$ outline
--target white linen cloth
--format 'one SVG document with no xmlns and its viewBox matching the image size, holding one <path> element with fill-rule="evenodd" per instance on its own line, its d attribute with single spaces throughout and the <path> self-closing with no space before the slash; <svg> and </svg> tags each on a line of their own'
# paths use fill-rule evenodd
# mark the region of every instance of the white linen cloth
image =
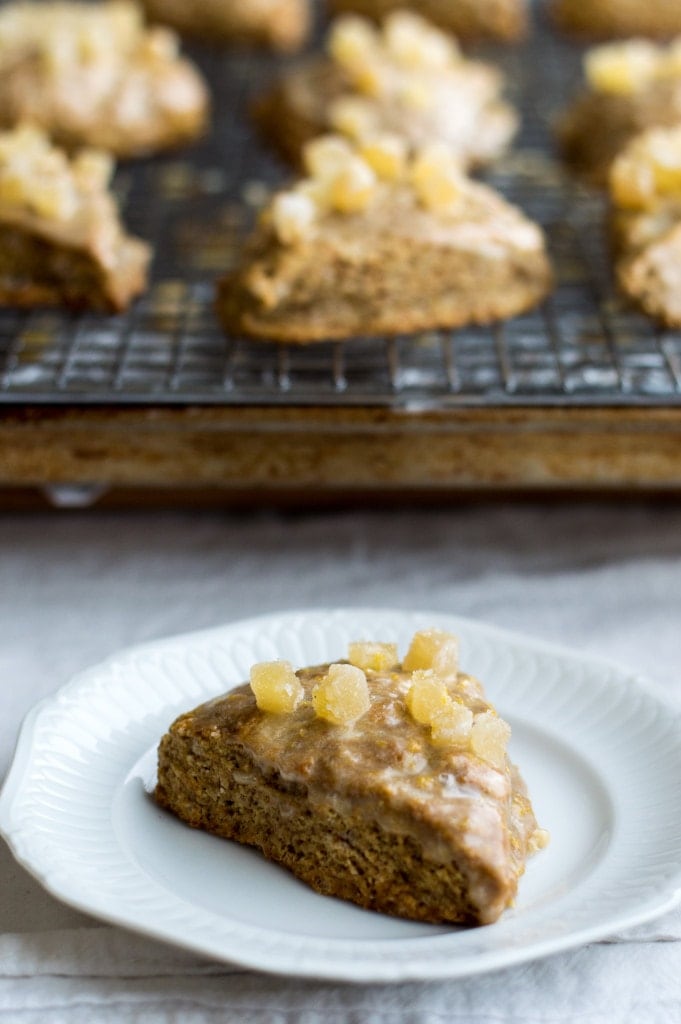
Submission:
<svg viewBox="0 0 681 1024">
<path fill-rule="evenodd" d="M 615 660 L 651 677 L 681 700 L 681 507 L 675 503 L 459 504 L 446 509 L 370 511 L 300 515 L 143 514 L 6 517 L 0 522 L 0 777 L 7 768 L 21 718 L 30 706 L 81 670 L 123 646 L 266 612 L 298 607 L 372 605 L 429 609 L 469 616 Z M 272 978 L 210 962 L 96 922 L 55 902 L 14 861 L 0 842 L 0 1024 L 42 1024 L 116 1022 L 299 1024 L 568 1024 L 670 1024 L 681 1019 L 681 909 L 626 935 L 519 967 L 456 982 L 362 987 Z"/>
</svg>

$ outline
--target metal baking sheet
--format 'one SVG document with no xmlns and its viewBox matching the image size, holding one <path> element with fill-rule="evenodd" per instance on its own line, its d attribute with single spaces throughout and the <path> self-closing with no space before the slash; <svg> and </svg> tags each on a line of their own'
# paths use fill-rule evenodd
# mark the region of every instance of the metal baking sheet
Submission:
<svg viewBox="0 0 681 1024">
<path fill-rule="evenodd" d="M 511 95 L 522 109 L 524 125 L 515 150 L 487 178 L 546 228 L 559 285 L 540 309 L 502 325 L 387 339 L 355 339 L 306 347 L 282 346 L 224 336 L 213 314 L 213 280 L 235 263 L 242 240 L 269 189 L 289 174 L 251 129 L 248 103 L 286 64 L 264 55 L 192 52 L 213 85 L 215 125 L 209 137 L 189 151 L 120 166 L 115 183 L 129 228 L 154 243 L 156 254 L 150 291 L 125 316 L 73 315 L 57 311 L 0 311 L 0 403 L 4 405 L 174 405 L 373 407 L 437 411 L 460 406 L 678 406 L 681 401 L 681 334 L 658 329 L 651 321 L 628 308 L 614 292 L 604 229 L 604 206 L 600 195 L 581 188 L 564 175 L 552 150 L 551 123 L 578 83 L 580 51 L 539 25 L 531 41 L 521 48 L 484 51 L 506 67 Z"/>
</svg>

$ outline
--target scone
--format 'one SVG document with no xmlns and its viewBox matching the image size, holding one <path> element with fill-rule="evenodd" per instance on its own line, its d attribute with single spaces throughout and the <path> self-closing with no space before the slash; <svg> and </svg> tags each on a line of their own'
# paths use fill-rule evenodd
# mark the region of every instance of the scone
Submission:
<svg viewBox="0 0 681 1024">
<path fill-rule="evenodd" d="M 0 135 L 0 305 L 28 307 L 46 305 L 115 312 L 123 310 L 144 288 L 151 251 L 145 243 L 124 233 L 114 199 L 106 188 L 112 168 L 111 158 L 102 152 L 84 151 L 71 159 L 54 147 L 40 131 L 32 127 L 21 127 Z"/>
<path fill-rule="evenodd" d="M 502 99 L 503 77 L 499 69 L 487 63 L 463 57 L 454 38 L 438 30 L 412 12 L 398 12 L 388 16 L 380 29 L 364 19 L 352 15 L 336 20 L 328 36 L 327 55 L 310 58 L 285 73 L 278 84 L 255 104 L 255 117 L 263 132 L 291 162 L 299 163 L 303 145 L 312 138 L 327 131 L 337 131 L 354 139 L 384 131 L 401 134 L 412 147 L 435 141 L 445 142 L 464 168 L 483 165 L 499 157 L 508 147 L 517 129 L 518 119 L 512 107 Z"/>
<path fill-rule="evenodd" d="M 653 129 L 632 141 L 613 164 L 610 177 L 610 190 L 612 201 L 612 221 L 617 263 L 617 277 L 622 291 L 646 312 L 670 328 L 681 328 L 681 125 L 671 129 Z"/>
<path fill-rule="evenodd" d="M 194 0 L 190 3 L 185 0 L 141 0 L 151 21 L 172 26 L 182 34 L 198 38 L 215 44 L 238 43 L 260 46 L 288 53 L 300 48 L 307 39 L 311 26 L 310 0 Z"/>
<path fill-rule="evenodd" d="M 657 37 L 668 37 L 681 32 L 681 4 L 676 0 L 553 0 L 553 15 L 556 22 L 563 30 L 588 37 L 603 38 L 644 36 Z"/>
<path fill-rule="evenodd" d="M 407 7 L 464 40 L 492 39 L 507 42 L 517 41 L 526 34 L 528 26 L 527 0 L 415 0 L 408 4 L 401 0 L 331 0 L 331 9 L 336 13 L 357 13 L 378 21 L 390 12 Z"/>
<path fill-rule="evenodd" d="M 511 317 L 539 303 L 551 286 L 551 273 L 541 230 L 490 188 L 464 178 L 445 147 L 431 146 L 410 157 L 400 136 L 384 136 L 368 139 L 357 151 L 338 136 L 320 137 L 305 148 L 309 177 L 275 196 L 263 215 L 239 268 L 218 285 L 217 312 L 226 331 L 281 342 L 303 343 L 363 335 L 402 334 L 430 328 L 450 328 Z"/>
<path fill-rule="evenodd" d="M 558 128 L 561 147 L 566 160 L 578 174 L 595 184 L 604 185 L 613 160 L 630 140 L 648 128 L 673 125 L 681 121 L 681 37 L 665 47 L 641 40 L 610 44 L 592 49 L 585 57 L 587 87 L 564 116 Z"/>
<path fill-rule="evenodd" d="M 433 629 L 416 635 L 402 665 L 395 644 L 352 643 L 347 661 L 295 671 L 283 661 L 255 665 L 250 682 L 178 718 L 159 744 L 156 800 L 188 824 L 257 848 L 321 894 L 345 899 L 372 910 L 419 921 L 492 924 L 513 901 L 528 855 L 545 844 L 548 835 L 538 828 L 524 784 L 505 752 L 510 729 L 486 700 L 479 681 L 458 671 L 456 639 Z"/>
<path fill-rule="evenodd" d="M 177 55 L 177 37 L 168 28 L 145 28 L 139 7 L 127 0 L 113 0 L 99 5 L 65 1 L 46 3 L 30 2 L 9 4 L 0 8 L 0 126 L 8 128 L 28 119 L 48 132 L 55 142 L 71 150 L 85 145 L 105 149 L 119 157 L 139 155 L 175 146 L 197 138 L 206 126 L 209 94 L 201 76 L 191 63 Z"/>
</svg>

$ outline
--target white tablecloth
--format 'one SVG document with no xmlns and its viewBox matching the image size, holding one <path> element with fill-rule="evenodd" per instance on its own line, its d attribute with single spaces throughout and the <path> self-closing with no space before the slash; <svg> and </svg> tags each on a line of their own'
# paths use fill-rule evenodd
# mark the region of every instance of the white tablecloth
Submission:
<svg viewBox="0 0 681 1024">
<path fill-rule="evenodd" d="M 614 659 L 652 677 L 681 699 L 681 506 L 651 503 L 462 505 L 440 510 L 362 512 L 314 515 L 143 515 L 4 518 L 0 523 L 0 775 L 5 773 L 21 718 L 36 700 L 52 692 L 77 671 L 130 644 L 269 611 L 321 605 L 373 605 L 433 609 L 470 616 Z M 474 1024 L 579 1022 L 585 1024 L 670 1024 L 681 1019 L 681 911 L 613 940 L 480 978 L 456 982 L 388 987 L 355 987 L 280 980 L 217 965 L 97 923 L 56 903 L 18 867 L 0 842 L 0 1023 L 39 1024 L 66 1022 L 253 1022 L 257 1024 Z"/>
</svg>

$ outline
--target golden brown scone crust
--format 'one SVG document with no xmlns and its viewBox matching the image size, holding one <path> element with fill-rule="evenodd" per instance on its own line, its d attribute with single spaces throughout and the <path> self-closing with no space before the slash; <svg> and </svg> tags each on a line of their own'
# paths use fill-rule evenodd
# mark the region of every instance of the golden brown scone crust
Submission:
<svg viewBox="0 0 681 1024">
<path fill-rule="evenodd" d="M 589 38 L 609 38 L 643 36 L 662 38 L 681 33 L 681 4 L 676 0 L 553 0 L 552 13 L 556 23 L 562 30 Z"/>
<path fill-rule="evenodd" d="M 283 52 L 292 52 L 300 48 L 308 38 L 311 26 L 310 0 L 193 0 L 189 3 L 185 0 L 143 0 L 143 5 L 150 20 L 169 25 L 183 34 L 216 44 L 233 43 L 260 46 Z"/>
<path fill-rule="evenodd" d="M 464 40 L 475 40 L 492 39 L 507 42 L 516 42 L 525 36 L 528 30 L 528 12 L 526 0 L 414 0 L 409 5 L 400 0 L 331 0 L 331 8 L 334 13 L 354 12 L 379 21 L 389 12 L 401 9 L 407 6 L 429 20 Z"/>
</svg>

